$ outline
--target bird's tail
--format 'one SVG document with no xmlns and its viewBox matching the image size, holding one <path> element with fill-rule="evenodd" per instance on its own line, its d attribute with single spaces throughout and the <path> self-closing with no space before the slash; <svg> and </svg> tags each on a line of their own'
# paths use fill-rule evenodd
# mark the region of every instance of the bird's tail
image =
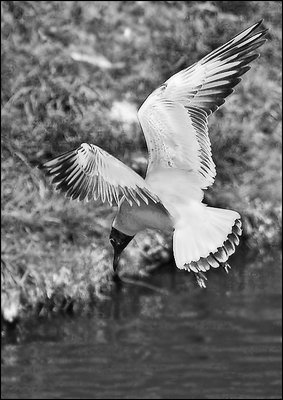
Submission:
<svg viewBox="0 0 283 400">
<path fill-rule="evenodd" d="M 194 272 L 201 275 L 211 268 L 216 268 L 220 266 L 228 267 L 227 260 L 235 251 L 235 247 L 239 244 L 239 236 L 242 234 L 240 216 L 237 212 L 230 210 L 207 207 L 202 203 L 192 212 L 185 214 L 186 218 L 182 218 L 182 222 L 176 225 L 173 238 L 173 248 L 176 264 L 178 268 Z"/>
</svg>

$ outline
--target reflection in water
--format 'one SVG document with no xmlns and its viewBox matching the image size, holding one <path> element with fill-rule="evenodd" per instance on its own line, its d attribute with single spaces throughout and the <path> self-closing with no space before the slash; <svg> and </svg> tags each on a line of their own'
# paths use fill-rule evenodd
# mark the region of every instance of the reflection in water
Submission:
<svg viewBox="0 0 283 400">
<path fill-rule="evenodd" d="M 281 302 L 282 298 L 280 262 L 273 257 L 263 263 L 241 259 L 233 261 L 235 266 L 227 276 L 223 270 L 209 274 L 208 288 L 204 290 L 197 287 L 188 273 L 168 267 L 151 277 L 149 283 L 169 290 L 167 294 L 126 283 L 120 291 L 113 291 L 113 297 L 97 307 L 92 316 L 77 318 L 60 318 L 42 322 L 31 330 L 21 345 L 5 345 L 2 350 L 2 398 L 11 398 L 187 398 L 281 398 Z"/>
</svg>

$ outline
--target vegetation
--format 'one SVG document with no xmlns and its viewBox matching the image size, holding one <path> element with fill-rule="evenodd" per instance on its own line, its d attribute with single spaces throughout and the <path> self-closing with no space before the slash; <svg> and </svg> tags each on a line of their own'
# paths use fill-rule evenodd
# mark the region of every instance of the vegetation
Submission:
<svg viewBox="0 0 283 400">
<path fill-rule="evenodd" d="M 106 295 L 112 282 L 111 262 L 112 250 L 108 242 L 109 230 L 115 211 L 102 204 L 71 202 L 55 192 L 35 165 L 85 142 L 96 143 L 144 175 L 146 164 L 146 146 L 135 112 L 152 90 L 177 71 L 195 62 L 210 51 L 253 23 L 263 18 L 265 27 L 269 28 L 268 41 L 260 48 L 261 58 L 257 60 L 225 104 L 210 119 L 210 133 L 214 157 L 218 173 L 215 184 L 206 194 L 206 201 L 211 205 L 235 208 L 243 215 L 244 239 L 248 247 L 263 252 L 281 243 L 281 31 L 282 3 L 277 1 L 68 1 L 3 1 L 1 17 L 2 26 L 1 59 L 2 93 L 1 97 L 2 119 L 1 151 L 2 163 L 2 319 L 11 322 L 24 315 L 43 315 L 61 310 L 74 312 Z M 141 233 L 125 252 L 121 274 L 142 274 L 171 257 L 170 241 L 159 234 Z"/>
</svg>

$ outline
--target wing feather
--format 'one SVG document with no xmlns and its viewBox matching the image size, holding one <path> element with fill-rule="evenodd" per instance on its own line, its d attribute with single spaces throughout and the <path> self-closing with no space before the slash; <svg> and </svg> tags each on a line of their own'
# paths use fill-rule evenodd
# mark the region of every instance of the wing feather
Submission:
<svg viewBox="0 0 283 400">
<path fill-rule="evenodd" d="M 100 199 L 104 203 L 106 200 L 111 206 L 114 200 L 118 205 L 122 195 L 132 205 L 133 201 L 140 206 L 140 199 L 148 205 L 148 198 L 158 203 L 159 199 L 155 194 L 151 192 L 150 188 L 144 179 L 120 161 L 108 153 L 97 146 L 90 144 L 83 143 L 79 148 L 65 153 L 43 164 L 41 168 L 46 171 L 47 175 L 52 176 L 52 183 L 56 185 L 56 190 L 64 192 L 69 198 L 89 201 L 93 199 L 96 200 Z"/>
<path fill-rule="evenodd" d="M 139 110 L 138 115 L 147 143 L 149 154 L 148 173 L 158 167 L 167 167 L 183 169 L 196 172 L 199 177 L 200 188 L 204 189 L 213 184 L 216 172 L 211 152 L 211 146 L 208 134 L 208 116 L 215 111 L 225 102 L 225 98 L 233 92 L 233 88 L 241 81 L 240 77 L 250 69 L 250 63 L 257 58 L 258 54 L 253 52 L 267 40 L 263 38 L 267 30 L 254 33 L 263 21 L 259 21 L 204 57 L 198 62 L 174 75 L 148 97 Z"/>
</svg>

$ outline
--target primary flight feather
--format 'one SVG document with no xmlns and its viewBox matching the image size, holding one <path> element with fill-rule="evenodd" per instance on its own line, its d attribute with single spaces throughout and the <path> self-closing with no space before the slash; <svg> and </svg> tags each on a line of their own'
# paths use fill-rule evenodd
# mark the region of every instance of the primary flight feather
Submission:
<svg viewBox="0 0 283 400">
<path fill-rule="evenodd" d="M 208 207 L 203 202 L 203 190 L 212 185 L 216 175 L 208 132 L 208 117 L 224 103 L 226 97 L 233 92 L 233 88 L 240 82 L 241 76 L 250 69 L 250 62 L 257 58 L 258 54 L 254 51 L 265 42 L 264 36 L 267 30 L 257 31 L 261 21 L 244 31 L 191 66 L 175 74 L 164 83 L 149 96 L 138 111 L 138 117 L 145 136 L 149 154 L 147 173 L 144 179 L 120 161 L 97 146 L 84 143 L 79 147 L 43 164 L 42 168 L 52 177 L 57 189 L 63 192 L 71 199 L 108 201 L 111 206 L 113 202 L 118 204 L 118 211 L 112 225 L 110 241 L 114 248 L 114 258 L 113 267 L 116 272 L 120 254 L 129 242 L 139 231 L 148 228 L 173 231 L 173 248 L 176 264 L 178 268 L 194 272 L 200 286 L 205 287 L 205 272 L 211 268 L 216 268 L 221 265 L 228 269 L 227 259 L 234 253 L 241 234 L 241 226 L 240 215 L 234 211 Z"/>
</svg>

